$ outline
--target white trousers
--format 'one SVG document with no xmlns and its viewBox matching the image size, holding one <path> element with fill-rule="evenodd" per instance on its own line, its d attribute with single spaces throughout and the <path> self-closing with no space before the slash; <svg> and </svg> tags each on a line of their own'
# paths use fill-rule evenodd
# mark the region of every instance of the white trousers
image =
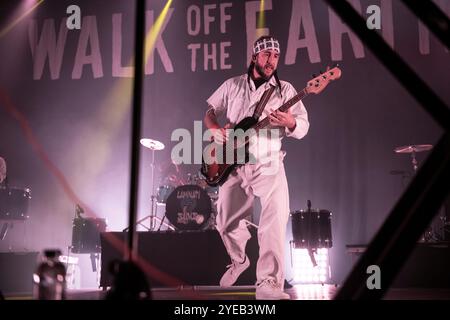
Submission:
<svg viewBox="0 0 450 320">
<path fill-rule="evenodd" d="M 276 171 L 269 175 L 263 174 L 265 167 L 260 164 L 247 164 L 234 170 L 220 187 L 217 205 L 218 214 L 216 218 L 217 227 L 226 249 L 231 259 L 240 262 L 244 261 L 246 243 L 251 237 L 250 233 L 245 225 L 239 222 L 252 214 L 255 196 L 261 200 L 261 212 L 258 231 L 259 257 L 256 270 L 257 284 L 267 279 L 274 279 L 283 289 L 284 281 L 284 252 L 286 227 L 289 215 L 289 197 L 287 181 L 282 159 L 280 160 Z"/>
</svg>

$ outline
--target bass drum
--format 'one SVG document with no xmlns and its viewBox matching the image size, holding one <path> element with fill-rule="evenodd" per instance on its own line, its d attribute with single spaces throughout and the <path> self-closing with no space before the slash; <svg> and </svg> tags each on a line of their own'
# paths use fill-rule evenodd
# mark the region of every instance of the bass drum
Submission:
<svg viewBox="0 0 450 320">
<path fill-rule="evenodd" d="M 166 203 L 166 215 L 168 219 L 177 229 L 182 231 L 189 230 L 203 230 L 209 226 L 210 222 L 212 208 L 211 207 L 211 200 L 206 191 L 195 185 L 184 185 L 176 188 L 169 196 Z"/>
</svg>

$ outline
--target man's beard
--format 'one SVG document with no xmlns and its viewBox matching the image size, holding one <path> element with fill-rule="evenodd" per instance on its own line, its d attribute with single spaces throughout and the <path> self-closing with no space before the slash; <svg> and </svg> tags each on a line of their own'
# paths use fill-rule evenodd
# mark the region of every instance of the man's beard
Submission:
<svg viewBox="0 0 450 320">
<path fill-rule="evenodd" d="M 254 67 L 256 71 L 264 80 L 268 81 L 274 73 L 275 71 L 275 69 L 274 68 L 272 72 L 268 77 L 264 72 L 264 68 L 267 64 L 264 67 L 256 63 L 255 63 Z"/>
</svg>

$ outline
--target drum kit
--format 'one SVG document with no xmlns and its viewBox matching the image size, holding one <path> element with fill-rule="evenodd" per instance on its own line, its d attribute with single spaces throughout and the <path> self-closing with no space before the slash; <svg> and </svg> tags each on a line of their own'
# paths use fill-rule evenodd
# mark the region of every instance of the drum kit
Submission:
<svg viewBox="0 0 450 320">
<path fill-rule="evenodd" d="M 209 186 L 199 171 L 195 174 L 185 172 L 185 168 L 172 162 L 165 163 L 157 167 L 160 176 L 159 185 L 155 191 L 155 151 L 159 151 L 165 148 L 164 144 L 156 140 L 146 138 L 140 140 L 141 145 L 152 152 L 151 173 L 151 207 L 150 214 L 136 222 L 144 227 L 149 231 L 159 231 L 163 225 L 169 230 L 176 231 L 195 231 L 215 228 L 216 206 L 218 195 L 218 188 Z M 331 211 L 320 209 L 311 209 L 309 204 L 308 209 L 291 212 L 293 239 L 292 244 L 297 248 L 332 248 L 331 219 Z M 418 171 L 417 153 L 430 150 L 434 146 L 427 144 L 421 145 L 410 145 L 394 148 L 395 153 L 402 154 L 410 154 L 414 172 Z M 158 206 L 165 208 L 164 216 L 160 219 L 156 213 Z M 150 227 L 146 227 L 141 223 L 150 218 Z M 168 223 L 164 222 L 167 217 Z"/>
<path fill-rule="evenodd" d="M 430 225 L 422 236 L 419 242 L 426 242 L 444 240 L 448 239 L 448 230 L 450 221 L 447 221 L 448 219 L 444 211 L 442 209 L 439 218 L 441 226 L 437 226 L 437 222 L 434 222 Z M 430 144 L 422 144 L 420 145 L 409 145 L 397 147 L 394 150 L 395 153 L 400 154 L 411 154 L 411 162 L 413 169 L 415 175 L 418 169 L 418 162 L 415 154 L 422 152 L 431 150 L 434 146 Z M 438 230 L 442 231 L 442 234 L 439 234 Z"/>
<path fill-rule="evenodd" d="M 165 163 L 157 168 L 161 178 L 155 194 L 155 151 L 163 150 L 165 148 L 164 144 L 156 140 L 146 138 L 140 140 L 141 145 L 152 152 L 151 173 L 151 207 L 150 214 L 136 222 L 144 227 L 149 231 L 159 231 L 163 225 L 169 230 L 176 231 L 196 231 L 200 230 L 215 229 L 216 202 L 218 197 L 218 188 L 208 186 L 205 179 L 198 173 L 196 174 L 186 173 L 182 167 L 172 162 Z M 165 215 L 161 218 L 157 216 L 157 207 L 165 207 Z M 143 222 L 148 219 L 150 220 L 150 227 L 146 227 Z M 164 222 L 167 217 L 168 223 Z"/>
</svg>

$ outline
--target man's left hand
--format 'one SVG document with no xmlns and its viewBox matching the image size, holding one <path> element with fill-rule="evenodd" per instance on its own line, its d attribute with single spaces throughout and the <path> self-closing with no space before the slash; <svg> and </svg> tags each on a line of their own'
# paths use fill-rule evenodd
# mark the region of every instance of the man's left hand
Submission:
<svg viewBox="0 0 450 320">
<path fill-rule="evenodd" d="M 286 113 L 279 110 L 271 110 L 271 114 L 268 115 L 270 121 L 270 125 L 287 127 L 290 131 L 294 130 L 296 126 L 296 121 L 289 108 Z"/>
</svg>

